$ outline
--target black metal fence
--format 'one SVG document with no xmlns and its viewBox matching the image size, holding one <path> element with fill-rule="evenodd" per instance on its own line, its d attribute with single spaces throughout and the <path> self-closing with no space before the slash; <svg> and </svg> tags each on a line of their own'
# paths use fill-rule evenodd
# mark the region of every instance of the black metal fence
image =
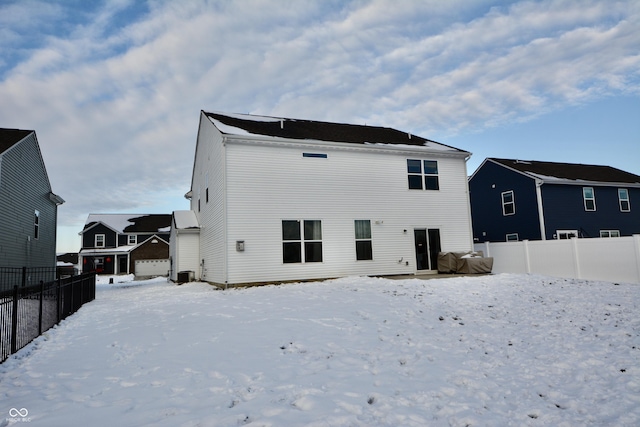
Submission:
<svg viewBox="0 0 640 427">
<path fill-rule="evenodd" d="M 29 286 L 14 285 L 11 290 L 0 290 L 0 363 L 19 350 L 63 319 L 76 312 L 82 305 L 95 299 L 96 277 L 95 272 L 86 274 L 63 277 L 50 281 L 41 281 L 37 284 Z"/>
</svg>

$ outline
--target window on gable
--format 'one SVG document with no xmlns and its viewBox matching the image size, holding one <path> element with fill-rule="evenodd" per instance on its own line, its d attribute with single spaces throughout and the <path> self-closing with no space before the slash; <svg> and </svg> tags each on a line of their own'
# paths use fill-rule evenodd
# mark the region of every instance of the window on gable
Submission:
<svg viewBox="0 0 640 427">
<path fill-rule="evenodd" d="M 512 190 L 501 193 L 503 215 L 506 216 L 515 214 L 515 206 L 514 193 Z"/>
<path fill-rule="evenodd" d="M 34 215 L 34 239 L 39 239 L 39 220 L 40 214 L 38 210 L 35 210 Z"/>
<path fill-rule="evenodd" d="M 305 263 L 314 262 L 322 262 L 323 258 L 322 251 L 322 238 L 321 221 L 317 220 L 282 220 L 282 227 L 283 251 L 283 263 L 300 263 L 304 261 Z"/>
<path fill-rule="evenodd" d="M 95 242 L 94 247 L 98 248 L 102 248 L 105 247 L 105 234 L 96 234 L 95 237 Z"/>
<path fill-rule="evenodd" d="M 623 212 L 628 212 L 630 211 L 630 207 L 629 194 L 627 189 L 618 189 L 618 193 L 620 210 Z"/>
<path fill-rule="evenodd" d="M 619 230 L 600 230 L 600 237 L 603 238 L 616 237 L 620 237 L 620 233 Z"/>
<path fill-rule="evenodd" d="M 208 172 L 206 173 L 205 174 L 205 202 L 208 203 L 209 201 L 209 176 Z"/>
<path fill-rule="evenodd" d="M 408 187 L 410 189 L 425 190 L 439 190 L 439 183 L 438 166 L 437 161 L 429 160 L 407 159 Z"/>
<path fill-rule="evenodd" d="M 583 187 L 583 195 L 585 211 L 596 211 L 595 196 L 594 189 L 591 187 Z"/>
<path fill-rule="evenodd" d="M 355 220 L 355 232 L 356 254 L 356 260 L 373 260 L 372 251 L 371 223 L 370 220 Z"/>
<path fill-rule="evenodd" d="M 131 245 L 136 245 L 137 243 L 137 235 L 128 235 L 128 244 Z"/>
</svg>

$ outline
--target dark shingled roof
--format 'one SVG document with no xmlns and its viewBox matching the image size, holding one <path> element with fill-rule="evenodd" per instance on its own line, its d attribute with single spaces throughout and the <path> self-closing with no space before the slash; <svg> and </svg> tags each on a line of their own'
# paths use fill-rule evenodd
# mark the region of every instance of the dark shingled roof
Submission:
<svg viewBox="0 0 640 427">
<path fill-rule="evenodd" d="M 529 161 L 510 159 L 489 158 L 494 162 L 506 166 L 524 173 L 534 174 L 549 177 L 568 180 L 576 180 L 596 182 L 625 183 L 629 183 L 640 184 L 640 176 L 608 166 L 589 165 L 538 161 Z"/>
<path fill-rule="evenodd" d="M 0 128 L 0 153 L 3 153 L 17 143 L 33 132 L 34 131 L 28 130 L 12 129 Z"/>
<path fill-rule="evenodd" d="M 172 214 L 150 214 L 129 219 L 132 224 L 124 228 L 124 232 L 158 232 L 162 229 L 171 227 L 172 218 Z"/>
<path fill-rule="evenodd" d="M 203 112 L 206 116 L 228 126 L 241 129 L 251 134 L 261 135 L 291 139 L 303 140 L 307 139 L 324 141 L 354 143 L 362 144 L 367 143 L 401 144 L 419 146 L 425 146 L 425 143 L 430 142 L 462 152 L 466 151 L 391 128 L 317 121 L 273 117 L 255 116 L 244 114 L 230 114 Z"/>
</svg>

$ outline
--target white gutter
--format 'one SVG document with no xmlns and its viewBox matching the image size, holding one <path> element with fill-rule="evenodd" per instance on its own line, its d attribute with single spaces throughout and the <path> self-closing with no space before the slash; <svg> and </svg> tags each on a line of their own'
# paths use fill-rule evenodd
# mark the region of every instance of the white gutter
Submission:
<svg viewBox="0 0 640 427">
<path fill-rule="evenodd" d="M 541 240 L 546 240 L 546 231 L 544 215 L 541 186 L 545 183 L 541 180 L 537 179 L 535 181 L 537 206 L 539 218 L 539 224 L 541 235 Z"/>
</svg>

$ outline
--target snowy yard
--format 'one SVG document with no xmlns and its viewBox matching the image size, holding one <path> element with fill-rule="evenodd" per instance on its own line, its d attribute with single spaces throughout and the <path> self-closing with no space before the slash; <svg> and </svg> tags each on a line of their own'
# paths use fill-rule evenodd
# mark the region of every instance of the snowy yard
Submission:
<svg viewBox="0 0 640 427">
<path fill-rule="evenodd" d="M 177 286 L 160 279 L 110 284 L 102 277 L 95 300 L 0 365 L 0 425 L 65 426 L 445 426 L 640 426 L 640 286 L 507 274 L 481 277 L 397 280 L 355 277 L 323 282 L 259 287 L 221 291 L 199 282 Z"/>
</svg>

